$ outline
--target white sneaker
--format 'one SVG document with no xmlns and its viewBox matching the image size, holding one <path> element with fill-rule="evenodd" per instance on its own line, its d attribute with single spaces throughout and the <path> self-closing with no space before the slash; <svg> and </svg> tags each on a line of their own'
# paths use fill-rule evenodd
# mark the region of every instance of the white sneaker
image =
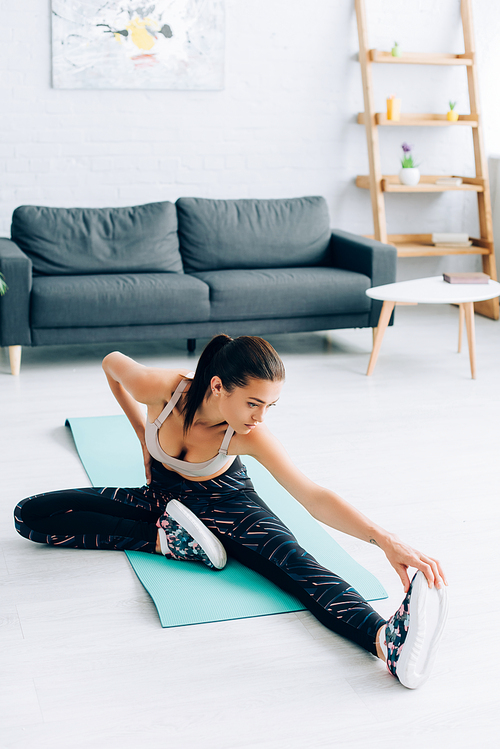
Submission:
<svg viewBox="0 0 500 749">
<path fill-rule="evenodd" d="M 167 505 L 164 514 L 157 520 L 157 525 L 160 529 L 160 543 L 163 554 L 168 557 L 181 560 L 203 561 L 207 566 L 217 569 L 221 569 L 226 565 L 227 559 L 226 551 L 219 540 L 190 509 L 177 500 L 171 500 Z"/>
<path fill-rule="evenodd" d="M 447 587 L 438 588 L 429 588 L 424 573 L 418 570 L 413 579 L 409 590 L 399 609 L 387 623 L 385 633 L 385 643 L 387 647 L 387 666 L 390 672 L 397 677 L 403 686 L 413 689 L 422 685 L 429 677 L 447 617 L 448 609 Z"/>
</svg>

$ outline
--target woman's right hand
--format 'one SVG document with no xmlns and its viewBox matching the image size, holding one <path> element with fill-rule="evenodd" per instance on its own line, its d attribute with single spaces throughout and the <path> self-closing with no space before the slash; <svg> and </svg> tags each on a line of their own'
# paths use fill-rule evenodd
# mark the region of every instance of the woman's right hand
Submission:
<svg viewBox="0 0 500 749">
<path fill-rule="evenodd" d="M 387 540 L 383 543 L 376 543 L 382 548 L 390 563 L 394 568 L 400 577 L 406 593 L 410 586 L 410 579 L 408 573 L 408 568 L 414 568 L 422 571 L 426 577 L 429 587 L 435 586 L 440 589 L 443 583 L 448 585 L 444 572 L 439 561 L 421 552 L 406 544 L 393 534 L 389 534 Z"/>
<path fill-rule="evenodd" d="M 152 457 L 149 452 L 145 444 L 141 444 L 143 455 L 144 465 L 146 478 L 146 482 L 148 485 L 151 483 L 152 475 L 151 476 Z"/>
</svg>

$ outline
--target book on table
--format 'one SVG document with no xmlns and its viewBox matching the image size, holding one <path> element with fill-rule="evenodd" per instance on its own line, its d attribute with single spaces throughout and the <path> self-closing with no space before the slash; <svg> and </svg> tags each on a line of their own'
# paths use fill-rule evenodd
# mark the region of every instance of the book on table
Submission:
<svg viewBox="0 0 500 749">
<path fill-rule="evenodd" d="M 487 284 L 490 279 L 490 275 L 480 272 L 451 272 L 449 273 L 443 273 L 443 278 L 445 282 L 452 284 Z"/>
</svg>

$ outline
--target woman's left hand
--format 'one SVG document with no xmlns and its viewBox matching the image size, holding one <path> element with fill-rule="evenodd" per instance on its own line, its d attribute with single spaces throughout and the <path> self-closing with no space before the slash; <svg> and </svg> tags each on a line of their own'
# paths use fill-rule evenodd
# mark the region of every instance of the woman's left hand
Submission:
<svg viewBox="0 0 500 749">
<path fill-rule="evenodd" d="M 389 561 L 400 577 L 406 593 L 410 586 L 410 581 L 408 573 L 408 567 L 415 568 L 423 572 L 427 580 L 430 587 L 436 586 L 438 588 L 442 587 L 443 582 L 447 586 L 447 581 L 443 570 L 439 561 L 415 549 L 401 541 L 397 536 L 391 536 L 384 545 L 383 549 Z"/>
</svg>

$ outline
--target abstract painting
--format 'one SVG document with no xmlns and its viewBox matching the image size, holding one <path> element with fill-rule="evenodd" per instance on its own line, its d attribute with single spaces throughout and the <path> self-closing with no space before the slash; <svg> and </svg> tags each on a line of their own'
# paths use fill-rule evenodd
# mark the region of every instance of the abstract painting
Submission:
<svg viewBox="0 0 500 749">
<path fill-rule="evenodd" d="M 52 0 L 52 35 L 53 87 L 68 89 L 142 89 L 215 90 L 223 88 L 224 64 L 224 0 L 162 0 L 141 4 L 139 0 Z"/>
</svg>

